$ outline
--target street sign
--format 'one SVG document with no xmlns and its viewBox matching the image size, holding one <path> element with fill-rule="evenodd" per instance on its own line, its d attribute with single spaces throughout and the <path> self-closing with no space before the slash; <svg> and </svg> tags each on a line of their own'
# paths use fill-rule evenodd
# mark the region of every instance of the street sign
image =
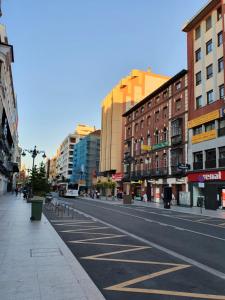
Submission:
<svg viewBox="0 0 225 300">
<path fill-rule="evenodd" d="M 178 169 L 187 170 L 189 170 L 190 169 L 190 165 L 188 164 L 179 163 L 178 165 Z"/>
</svg>

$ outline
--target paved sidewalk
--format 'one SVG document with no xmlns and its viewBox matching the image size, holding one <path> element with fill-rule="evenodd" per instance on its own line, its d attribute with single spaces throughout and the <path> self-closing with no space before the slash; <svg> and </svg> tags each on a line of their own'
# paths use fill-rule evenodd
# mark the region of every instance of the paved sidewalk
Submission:
<svg viewBox="0 0 225 300">
<path fill-rule="evenodd" d="M 30 216 L 31 204 L 25 202 L 21 196 L 6 195 L 0 197 L 0 226 L 1 230 L 0 237 L 0 300 L 53 300 L 103 300 L 105 299 L 69 249 L 61 239 L 43 214 L 41 221 L 30 221 Z"/>
<path fill-rule="evenodd" d="M 201 214 L 201 209 L 198 207 L 186 207 L 174 205 L 172 205 L 171 208 L 172 211 L 176 211 L 178 212 L 192 214 L 206 216 L 216 218 L 220 218 L 225 219 L 225 210 L 217 209 L 219 210 L 208 210 L 203 208 Z M 145 207 L 150 207 L 165 210 L 163 206 L 164 205 L 160 203 L 150 202 L 146 202 L 134 200 L 133 203 L 135 205 Z M 93 199 L 89 197 L 84 198 L 93 201 L 104 202 L 112 204 L 122 204 L 123 202 L 121 199 L 106 197 L 101 196 L 101 199 Z"/>
</svg>

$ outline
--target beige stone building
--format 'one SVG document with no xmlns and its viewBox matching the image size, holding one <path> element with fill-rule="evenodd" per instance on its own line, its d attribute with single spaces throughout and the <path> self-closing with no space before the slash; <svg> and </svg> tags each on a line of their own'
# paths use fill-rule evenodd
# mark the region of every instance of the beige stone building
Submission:
<svg viewBox="0 0 225 300">
<path fill-rule="evenodd" d="M 152 92 L 169 79 L 169 77 L 152 73 L 151 71 L 132 70 L 130 74 L 122 79 L 108 94 L 104 99 L 102 103 L 102 110 L 101 131 L 102 129 L 100 156 L 100 171 L 105 177 L 109 177 L 112 173 L 122 173 L 122 143 L 124 132 L 124 127 L 122 114 L 146 96 Z"/>
</svg>

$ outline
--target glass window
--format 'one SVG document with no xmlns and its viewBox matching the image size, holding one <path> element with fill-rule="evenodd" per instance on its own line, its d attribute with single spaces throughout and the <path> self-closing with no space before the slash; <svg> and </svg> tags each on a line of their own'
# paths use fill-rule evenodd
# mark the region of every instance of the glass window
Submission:
<svg viewBox="0 0 225 300">
<path fill-rule="evenodd" d="M 196 39 L 200 38 L 201 34 L 201 29 L 199 25 L 195 30 L 195 39 L 198 40 Z"/>
<path fill-rule="evenodd" d="M 225 147 L 219 147 L 219 159 L 225 159 Z"/>
<path fill-rule="evenodd" d="M 223 32 L 222 31 L 218 33 L 217 37 L 218 47 L 223 43 Z"/>
<path fill-rule="evenodd" d="M 222 56 L 219 60 L 218 58 L 218 72 L 220 72 L 224 69 L 224 65 L 223 58 Z"/>
<path fill-rule="evenodd" d="M 138 123 L 136 123 L 135 126 L 135 132 L 139 131 L 138 130 Z"/>
<path fill-rule="evenodd" d="M 163 97 L 166 98 L 167 96 L 167 90 L 163 92 Z"/>
<path fill-rule="evenodd" d="M 202 133 L 202 126 L 200 125 L 201 126 L 194 127 L 193 130 L 193 135 L 197 135 L 201 133 Z"/>
<path fill-rule="evenodd" d="M 150 121 L 151 119 L 149 115 L 147 118 L 147 125 L 150 125 Z"/>
<path fill-rule="evenodd" d="M 217 20 L 219 21 L 222 17 L 222 9 L 220 6 L 217 10 Z"/>
<path fill-rule="evenodd" d="M 225 117 L 220 119 L 219 120 L 219 128 L 225 128 Z"/>
<path fill-rule="evenodd" d="M 158 121 L 159 119 L 159 111 L 155 112 L 155 121 Z"/>
<path fill-rule="evenodd" d="M 168 136 L 167 132 L 167 128 L 164 128 L 163 131 L 163 141 L 167 141 Z"/>
<path fill-rule="evenodd" d="M 160 100 L 160 97 L 158 95 L 155 100 L 157 104 Z"/>
<path fill-rule="evenodd" d="M 210 65 L 206 67 L 206 78 L 208 79 L 212 77 L 213 75 L 213 66 L 211 63 Z"/>
<path fill-rule="evenodd" d="M 213 90 L 211 90 L 207 92 L 207 104 L 210 104 L 214 102 Z"/>
<path fill-rule="evenodd" d="M 206 156 L 206 160 L 209 161 L 215 161 L 216 159 L 216 149 L 215 148 L 213 149 L 209 149 L 205 151 Z"/>
<path fill-rule="evenodd" d="M 155 132 L 155 143 L 158 144 L 159 142 L 159 133 L 157 129 Z"/>
<path fill-rule="evenodd" d="M 167 155 L 165 154 L 163 154 L 163 165 L 165 169 L 167 166 Z"/>
<path fill-rule="evenodd" d="M 206 54 L 209 54 L 212 50 L 212 39 L 210 40 L 206 43 Z"/>
<path fill-rule="evenodd" d="M 166 118 L 167 118 L 167 107 L 164 107 L 163 110 L 163 117 Z"/>
<path fill-rule="evenodd" d="M 223 84 L 219 86 L 219 97 L 220 99 L 224 99 L 224 84 Z"/>
<path fill-rule="evenodd" d="M 200 47 L 197 51 L 196 49 L 195 56 L 195 60 L 196 62 L 200 60 L 201 58 L 201 49 Z"/>
<path fill-rule="evenodd" d="M 198 109 L 202 107 L 203 106 L 202 99 L 202 95 L 201 95 L 197 97 L 196 98 L 196 109 Z"/>
<path fill-rule="evenodd" d="M 149 134 L 147 137 L 147 145 L 150 146 L 151 144 L 151 138 Z"/>
<path fill-rule="evenodd" d="M 211 121 L 213 122 L 206 123 L 205 126 L 205 132 L 211 131 L 211 130 L 215 129 L 215 121 Z"/>
<path fill-rule="evenodd" d="M 143 119 L 140 123 L 140 128 L 144 128 L 144 122 Z"/>
<path fill-rule="evenodd" d="M 155 163 L 157 171 L 159 168 L 159 157 L 157 155 L 155 158 Z"/>
<path fill-rule="evenodd" d="M 181 82 L 179 82 L 181 81 L 177 82 L 175 86 L 176 86 L 176 90 L 180 89 L 181 87 Z"/>
<path fill-rule="evenodd" d="M 202 162 L 203 160 L 203 155 L 202 151 L 198 152 L 193 153 L 194 157 L 194 162 Z"/>
<path fill-rule="evenodd" d="M 141 107 L 141 112 L 144 112 L 144 106 Z"/>
<path fill-rule="evenodd" d="M 196 72 L 196 86 L 200 84 L 201 82 L 201 72 L 200 70 L 197 74 Z"/>
<path fill-rule="evenodd" d="M 148 103 L 148 107 L 152 106 L 151 105 L 151 99 Z"/>
<path fill-rule="evenodd" d="M 176 99 L 175 106 L 176 111 L 179 111 L 181 108 L 181 99 L 178 99 L 177 101 Z"/>
<path fill-rule="evenodd" d="M 179 135 L 183 134 L 182 133 L 181 119 L 177 119 L 173 121 L 172 120 L 171 127 L 171 136 L 173 137 Z"/>
<path fill-rule="evenodd" d="M 210 15 L 206 20 L 206 31 L 208 31 L 212 26 L 212 19 Z"/>
</svg>

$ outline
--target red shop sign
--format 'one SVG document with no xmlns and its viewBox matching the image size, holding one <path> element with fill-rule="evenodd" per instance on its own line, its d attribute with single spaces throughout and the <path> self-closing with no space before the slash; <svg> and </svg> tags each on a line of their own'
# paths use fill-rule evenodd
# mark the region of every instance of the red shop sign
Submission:
<svg viewBox="0 0 225 300">
<path fill-rule="evenodd" d="M 212 172 L 208 172 L 194 173 L 188 174 L 188 181 L 191 182 L 197 182 L 214 181 L 220 181 L 225 180 L 225 171 L 210 171 Z"/>
<path fill-rule="evenodd" d="M 116 181 L 121 181 L 123 177 L 123 174 L 121 173 L 116 173 L 112 175 L 112 179 Z"/>
</svg>

